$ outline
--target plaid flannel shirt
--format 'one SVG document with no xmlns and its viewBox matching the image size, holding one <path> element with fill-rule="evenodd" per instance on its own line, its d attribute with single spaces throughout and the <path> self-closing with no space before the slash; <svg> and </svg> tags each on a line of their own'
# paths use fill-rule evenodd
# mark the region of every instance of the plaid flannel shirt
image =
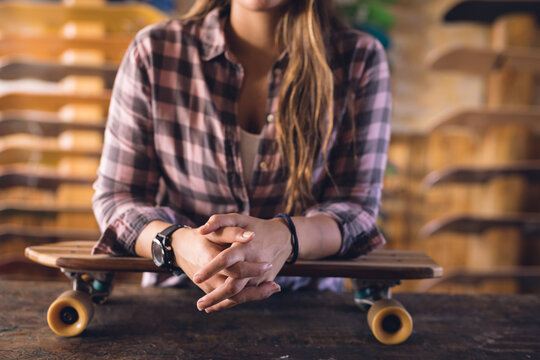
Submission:
<svg viewBox="0 0 540 360">
<path fill-rule="evenodd" d="M 273 116 L 277 109 L 280 84 L 287 65 L 287 54 L 283 53 L 270 71 L 267 104 L 267 120 L 263 128 L 250 184 L 244 183 L 239 143 L 239 126 L 236 120 L 237 99 L 243 79 L 243 69 L 230 55 L 227 49 L 223 28 L 226 12 L 215 10 L 200 21 L 173 20 L 150 26 L 139 32 L 127 51 L 116 78 L 110 106 L 101 161 L 94 189 L 93 208 L 102 232 L 94 251 L 122 255 L 134 255 L 134 244 L 141 230 L 153 220 L 199 227 L 213 214 L 240 213 L 262 218 L 270 218 L 285 209 L 282 201 L 288 174 L 279 153 Z M 312 178 L 313 194 L 318 203 L 302 212 L 307 217 L 323 213 L 336 219 L 342 231 L 342 244 L 338 257 L 353 257 L 371 250 L 386 242 L 376 226 L 390 134 L 390 101 L 389 71 L 384 50 L 378 41 L 366 34 L 350 29 L 334 31 L 328 54 L 335 81 L 334 92 L 334 126 L 327 152 L 330 170 L 337 189 L 324 171 L 322 149 L 318 155 Z"/>
</svg>

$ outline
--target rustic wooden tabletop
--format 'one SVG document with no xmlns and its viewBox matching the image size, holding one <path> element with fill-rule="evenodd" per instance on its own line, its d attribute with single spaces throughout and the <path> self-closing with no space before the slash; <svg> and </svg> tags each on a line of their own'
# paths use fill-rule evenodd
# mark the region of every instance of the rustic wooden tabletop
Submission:
<svg viewBox="0 0 540 360">
<path fill-rule="evenodd" d="M 63 291 L 69 287 L 67 282 L 29 282 L 0 280 L 0 359 L 7 359 L 295 359 L 444 359 L 540 359 L 540 296 L 528 295 L 479 295 L 399 294 L 395 297 L 407 307 L 414 319 L 414 332 L 405 343 L 395 346 L 386 346 L 378 343 L 368 329 L 365 316 L 354 305 L 350 294 L 303 292 L 278 294 L 263 302 L 246 304 L 225 312 L 208 314 L 197 312 L 195 302 L 202 292 L 195 289 L 140 288 L 136 285 L 117 285 L 108 303 L 97 308 L 92 321 L 85 332 L 77 338 L 61 338 L 50 331 L 46 322 L 46 311 L 51 302 Z"/>
</svg>

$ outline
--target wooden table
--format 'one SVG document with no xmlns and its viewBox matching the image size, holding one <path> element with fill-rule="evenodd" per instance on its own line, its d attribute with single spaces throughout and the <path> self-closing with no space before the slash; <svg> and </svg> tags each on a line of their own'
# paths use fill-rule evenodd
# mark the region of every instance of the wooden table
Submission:
<svg viewBox="0 0 540 360">
<path fill-rule="evenodd" d="M 396 296 L 410 311 L 415 322 L 415 329 L 406 343 L 396 346 L 379 345 L 370 332 L 364 315 L 356 309 L 349 294 L 303 292 L 279 294 L 263 302 L 251 303 L 225 312 L 208 314 L 197 312 L 195 302 L 202 292 L 195 289 L 176 289 L 142 288 L 136 285 L 117 285 L 108 304 L 97 308 L 93 319 L 87 330 L 78 338 L 61 338 L 52 333 L 46 323 L 46 310 L 59 293 L 68 288 L 68 282 L 29 282 L 0 280 L 0 358 L 35 359 L 212 359 L 390 359 L 398 358 L 425 359 L 459 358 L 464 359 L 540 359 L 540 295 L 478 295 L 400 294 Z"/>
</svg>

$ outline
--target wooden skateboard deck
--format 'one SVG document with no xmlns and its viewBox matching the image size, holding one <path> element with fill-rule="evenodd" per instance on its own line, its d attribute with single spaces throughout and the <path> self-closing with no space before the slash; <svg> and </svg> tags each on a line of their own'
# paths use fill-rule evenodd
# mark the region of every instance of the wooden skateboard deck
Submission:
<svg viewBox="0 0 540 360">
<path fill-rule="evenodd" d="M 441 219 L 434 220 L 428 223 L 420 230 L 420 234 L 425 237 L 432 236 L 442 232 L 456 232 L 463 233 L 480 234 L 487 230 L 492 228 L 509 227 L 518 228 L 523 235 L 532 237 L 540 235 L 540 215 L 530 214 L 511 214 L 488 216 L 470 215 L 452 216 Z"/>
<path fill-rule="evenodd" d="M 522 176 L 532 181 L 537 181 L 540 177 L 540 161 L 536 160 L 531 160 L 527 161 L 519 161 L 512 164 L 505 165 L 487 166 L 480 167 L 478 166 L 454 166 L 443 170 L 431 172 L 425 179 L 423 184 L 427 187 L 432 187 L 436 185 L 455 182 L 464 183 L 485 183 L 497 177 L 516 175 Z"/>
<path fill-rule="evenodd" d="M 43 62 L 24 60 L 24 59 L 8 61 L 3 60 L 0 63 L 0 80 L 11 81 L 22 79 L 34 79 L 49 83 L 59 83 L 68 76 L 89 77 L 99 78 L 103 81 L 105 89 L 112 89 L 117 70 L 116 66 L 95 66 L 73 65 L 66 65 L 59 62 Z"/>
<path fill-rule="evenodd" d="M 99 235 L 99 230 L 91 229 L 69 229 L 47 228 L 39 226 L 34 227 L 30 226 L 4 225 L 0 225 L 0 242 L 6 242 L 11 239 L 26 240 L 34 244 L 37 243 L 47 243 L 53 241 L 80 240 L 85 240 L 90 241 L 90 239 L 96 239 Z"/>
<path fill-rule="evenodd" d="M 353 260 L 328 260 L 310 261 L 300 260 L 293 266 L 285 265 L 279 275 L 287 276 L 344 277 L 367 279 L 419 279 L 437 277 L 442 275 L 442 268 L 422 252 L 403 250 L 377 250 Z M 28 258 L 43 265 L 74 270 L 146 272 L 160 272 L 151 259 L 135 257 L 115 257 L 107 255 L 91 255 L 91 250 L 95 242 L 63 242 L 31 247 L 27 248 L 25 253 Z"/>
<path fill-rule="evenodd" d="M 86 176 L 62 174 L 55 170 L 51 170 L 39 168 L 37 169 L 29 167 L 27 168 L 19 166 L 5 166 L 0 168 L 0 189 L 24 185 L 28 184 L 33 187 L 51 189 L 56 189 L 62 184 L 86 184 L 91 185 L 95 178 Z"/>
<path fill-rule="evenodd" d="M 528 106 L 505 106 L 498 108 L 464 108 L 443 117 L 432 126 L 430 130 L 433 131 L 450 127 L 462 127 L 476 129 L 482 131 L 494 125 L 520 125 L 525 126 L 533 132 L 540 133 L 540 107 Z"/>
<path fill-rule="evenodd" d="M 100 106 L 104 109 L 108 109 L 110 98 L 110 96 L 106 95 L 93 95 L 89 96 L 75 95 L 32 94 L 24 93 L 12 93 L 6 95 L 0 96 L 0 111 L 11 110 L 37 110 L 47 112 L 58 112 L 65 106 L 71 104 L 93 105 Z"/>
<path fill-rule="evenodd" d="M 91 150 L 65 149 L 53 144 L 36 143 L 28 147 L 24 146 L 10 146 L 8 147 L 0 146 L 0 166 L 13 164 L 28 163 L 35 163 L 44 165 L 55 166 L 63 159 L 75 157 L 88 158 L 93 158 L 97 159 L 101 156 L 101 151 L 97 149 Z M 4 176 L 3 171 L 0 171 L 0 176 Z"/>
<path fill-rule="evenodd" d="M 36 203 L 35 201 L 0 201 L 0 225 L 42 226 L 47 227 L 78 229 L 99 229 L 93 213 L 91 206 L 60 204 L 56 204 L 52 201 L 45 204 Z"/>
<path fill-rule="evenodd" d="M 486 76 L 495 71 L 506 69 L 535 72 L 536 73 L 540 72 L 540 49 L 530 48 L 507 48 L 498 50 L 480 47 L 459 46 L 444 49 L 431 54 L 428 59 L 429 67 L 434 70 L 445 71 L 449 70 L 466 72 Z"/>
<path fill-rule="evenodd" d="M 0 48 L 0 57 L 5 58 L 22 58 L 33 61 L 60 62 L 67 65 L 80 65 L 104 67 L 115 67 L 120 64 L 129 45 L 132 40 L 132 36 L 117 36 L 100 39 L 66 39 L 53 36 L 29 36 L 7 35 L 2 38 L 2 45 Z"/>
<path fill-rule="evenodd" d="M 386 344 L 395 344 L 405 341 L 412 330 L 412 320 L 402 305 L 391 299 L 389 288 L 404 279 L 424 279 L 442 276 L 442 268 L 431 259 L 421 252 L 409 251 L 377 250 L 367 255 L 351 260 L 331 261 L 327 260 L 315 261 L 299 261 L 293 265 L 285 265 L 280 274 L 286 276 L 309 276 L 348 277 L 355 278 L 357 283 L 355 302 L 362 308 L 369 307 L 368 322 L 376 338 Z M 95 242 L 89 241 L 64 242 L 28 247 L 25 251 L 26 258 L 43 265 L 62 269 L 74 282 L 74 291 L 64 293 L 49 307 L 48 318 L 49 325 L 54 332 L 62 336 L 74 336 L 80 334 L 89 322 L 93 312 L 92 300 L 99 303 L 109 295 L 112 278 L 111 272 L 159 272 L 151 260 L 137 257 L 114 257 L 107 255 L 91 255 L 91 250 Z"/>
<path fill-rule="evenodd" d="M 540 2 L 537 0 L 468 0 L 464 1 L 459 1 L 447 11 L 444 17 L 444 22 L 458 22 L 469 21 L 490 24 L 494 22 L 498 17 L 509 14 L 522 13 L 534 14 L 540 20 Z"/>
<path fill-rule="evenodd" d="M 97 23 L 101 24 L 106 34 L 118 34 L 129 33 L 134 34 L 144 26 L 166 20 L 167 16 L 151 6 L 139 3 L 117 3 L 109 4 L 105 2 L 96 5 L 82 4 L 75 4 L 71 6 L 56 3 L 46 2 L 5 1 L 0 4 L 0 29 L 5 33 L 19 33 L 24 32 L 34 34 L 58 35 L 67 22 L 90 23 Z"/>
<path fill-rule="evenodd" d="M 67 131 L 73 130 L 78 131 L 94 131 L 100 134 L 104 133 L 105 128 L 104 124 L 88 122 L 64 122 L 55 113 L 48 116 L 36 117 L 35 114 L 28 114 L 18 111 L 8 111 L 0 112 L 0 137 L 15 134 L 38 134 L 47 137 L 56 137 Z"/>
</svg>

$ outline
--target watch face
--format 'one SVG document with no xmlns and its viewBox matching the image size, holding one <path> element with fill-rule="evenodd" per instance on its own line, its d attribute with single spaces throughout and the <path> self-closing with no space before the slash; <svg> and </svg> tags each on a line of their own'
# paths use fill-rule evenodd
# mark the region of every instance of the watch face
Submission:
<svg viewBox="0 0 540 360">
<path fill-rule="evenodd" d="M 164 266 L 165 259 L 165 255 L 164 250 L 160 242 L 154 239 L 152 242 L 152 257 L 154 262 L 156 266 L 160 267 Z"/>
</svg>

